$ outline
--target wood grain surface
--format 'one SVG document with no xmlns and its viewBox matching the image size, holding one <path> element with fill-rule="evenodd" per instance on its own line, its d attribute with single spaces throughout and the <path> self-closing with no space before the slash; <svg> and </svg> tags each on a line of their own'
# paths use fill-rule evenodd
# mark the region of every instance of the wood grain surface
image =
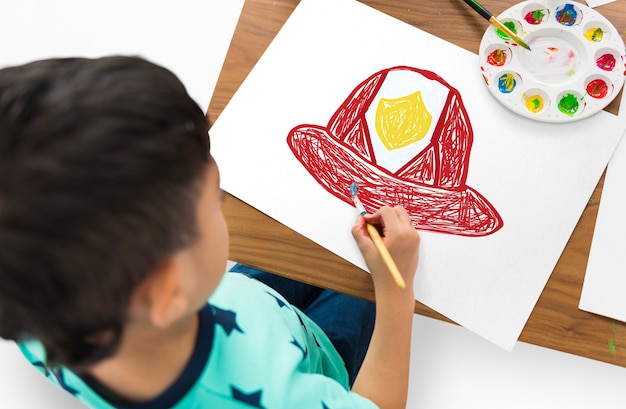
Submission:
<svg viewBox="0 0 626 409">
<path fill-rule="evenodd" d="M 520 337 L 521 341 L 621 366 L 626 366 L 626 324 L 579 310 L 578 306 L 604 179 L 602 176 Z M 230 248 L 230 259 L 298 280 L 364 298 L 373 299 L 374 295 L 371 277 L 365 272 L 232 196 L 227 195 L 224 206 L 231 237 Z M 214 122 L 299 2 L 295 0 L 247 0 L 245 4 L 208 111 L 210 124 Z M 361 2 L 470 51 L 476 53 L 488 23 L 461 0 L 422 1 L 416 0 L 379 0 Z M 626 0 L 618 1 L 596 8 L 615 25 L 622 37 L 626 40 Z M 495 15 L 514 5 L 515 1 L 496 1 L 482 0 L 482 4 Z M 416 313 L 443 320 L 450 320 L 416 301 Z M 617 114 L 619 96 L 606 110 Z"/>
</svg>

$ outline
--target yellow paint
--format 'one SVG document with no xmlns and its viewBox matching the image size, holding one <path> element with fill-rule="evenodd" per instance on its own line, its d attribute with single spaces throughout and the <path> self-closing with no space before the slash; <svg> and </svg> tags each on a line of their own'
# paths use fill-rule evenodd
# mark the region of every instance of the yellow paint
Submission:
<svg viewBox="0 0 626 409">
<path fill-rule="evenodd" d="M 592 28 L 585 32 L 584 34 L 585 38 L 590 41 L 593 42 L 598 42 L 602 41 L 603 37 L 603 30 L 599 28 Z"/>
<path fill-rule="evenodd" d="M 538 94 L 528 97 L 526 97 L 526 102 L 525 102 L 527 110 L 532 113 L 537 113 L 542 111 L 544 107 L 544 102 L 542 96 Z"/>
<path fill-rule="evenodd" d="M 416 92 L 403 97 L 392 99 L 381 98 L 377 108 L 375 122 L 376 130 L 381 141 L 387 150 L 399 149 L 421 140 L 426 136 L 430 128 L 432 121 L 432 117 L 425 104 L 420 90 Z"/>
</svg>

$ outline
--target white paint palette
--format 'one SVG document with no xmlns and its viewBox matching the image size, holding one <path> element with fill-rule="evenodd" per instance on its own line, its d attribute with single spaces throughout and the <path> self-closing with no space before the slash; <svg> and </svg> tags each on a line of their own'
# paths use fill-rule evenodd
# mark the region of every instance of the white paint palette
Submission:
<svg viewBox="0 0 626 409">
<path fill-rule="evenodd" d="M 539 121 L 558 123 L 583 119 L 605 108 L 618 94 L 624 83 L 626 72 L 626 60 L 624 43 L 615 27 L 600 13 L 578 2 L 556 1 L 524 1 L 508 9 L 497 18 L 517 34 L 531 47 L 530 51 L 518 45 L 503 32 L 491 25 L 486 31 L 479 47 L 480 68 L 489 90 L 502 104 L 520 115 Z"/>
</svg>

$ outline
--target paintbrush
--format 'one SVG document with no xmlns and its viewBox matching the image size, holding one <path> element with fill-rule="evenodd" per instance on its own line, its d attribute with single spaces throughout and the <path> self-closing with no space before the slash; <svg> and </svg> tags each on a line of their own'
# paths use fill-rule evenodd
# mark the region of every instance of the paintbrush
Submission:
<svg viewBox="0 0 626 409">
<path fill-rule="evenodd" d="M 399 288 L 406 288 L 404 280 L 382 239 L 376 227 L 370 223 L 366 223 L 367 230 L 374 244 Z M 362 216 L 368 214 L 358 196 L 358 184 L 353 182 L 349 189 L 355 206 Z"/>
<path fill-rule="evenodd" d="M 472 0 L 465 0 L 463 1 L 469 5 L 483 17 L 487 20 L 494 26 L 502 31 L 510 38 L 518 44 L 523 47 L 530 51 L 531 49 L 528 44 L 527 44 L 516 34 L 494 16 L 480 4 L 476 1 Z"/>
</svg>

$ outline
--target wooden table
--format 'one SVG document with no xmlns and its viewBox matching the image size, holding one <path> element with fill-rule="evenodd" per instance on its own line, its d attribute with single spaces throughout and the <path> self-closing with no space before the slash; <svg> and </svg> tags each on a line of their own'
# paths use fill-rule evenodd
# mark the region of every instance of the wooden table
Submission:
<svg viewBox="0 0 626 409">
<path fill-rule="evenodd" d="M 579 310 L 578 305 L 603 184 L 602 176 L 520 337 L 522 341 L 626 367 L 626 324 Z M 370 275 L 248 205 L 227 194 L 224 206 L 231 236 L 230 259 L 298 280 L 364 298 L 373 299 L 374 293 Z M 298 3 L 298 0 L 247 0 L 245 4 L 208 111 L 210 123 L 213 123 Z M 421 1 L 416 0 L 378 0 L 361 2 L 477 54 L 480 41 L 488 23 L 461 0 Z M 622 37 L 626 39 L 626 1 L 620 1 L 596 8 L 616 26 Z M 496 15 L 513 5 L 515 1 L 481 0 L 482 4 Z M 416 313 L 448 321 L 445 317 L 416 301 Z M 617 114 L 619 97 L 606 110 Z"/>
</svg>

